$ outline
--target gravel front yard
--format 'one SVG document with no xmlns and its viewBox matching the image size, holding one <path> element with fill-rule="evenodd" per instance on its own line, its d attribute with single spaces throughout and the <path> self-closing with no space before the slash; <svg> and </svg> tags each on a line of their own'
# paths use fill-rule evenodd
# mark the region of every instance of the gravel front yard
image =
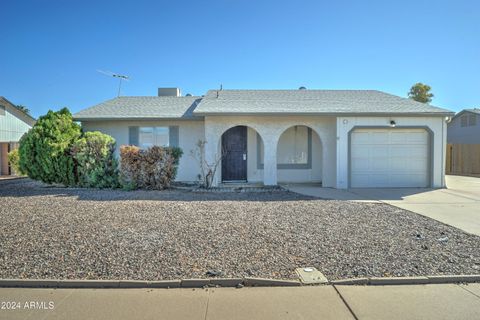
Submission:
<svg viewBox="0 0 480 320">
<path fill-rule="evenodd" d="M 136 279 L 153 280 L 183 278 L 204 278 L 208 270 L 222 270 L 226 277 L 249 276 L 275 278 L 294 278 L 295 267 L 315 266 L 330 279 L 369 276 L 402 276 L 444 274 L 480 274 L 480 238 L 419 215 L 383 204 L 340 202 L 314 199 L 287 192 L 262 193 L 204 194 L 181 191 L 153 192 L 144 191 L 126 192 L 122 191 L 51 188 L 26 179 L 18 180 L 0 181 L 0 278 L 114 279 Z"/>
</svg>

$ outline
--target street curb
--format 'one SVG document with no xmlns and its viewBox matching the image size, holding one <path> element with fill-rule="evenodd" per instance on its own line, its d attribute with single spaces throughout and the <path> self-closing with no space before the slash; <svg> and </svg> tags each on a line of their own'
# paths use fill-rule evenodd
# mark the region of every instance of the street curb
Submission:
<svg viewBox="0 0 480 320">
<path fill-rule="evenodd" d="M 425 284 L 429 283 L 429 281 L 428 277 L 422 277 L 418 276 L 420 277 L 388 277 L 384 278 L 378 277 L 373 277 L 369 278 L 368 284 L 371 285 L 396 285 L 417 284 Z"/>
<path fill-rule="evenodd" d="M 148 283 L 148 287 L 151 288 L 180 288 L 181 286 L 181 280 L 161 280 L 157 281 L 152 281 Z"/>
<path fill-rule="evenodd" d="M 333 285 L 373 285 L 371 286 L 380 285 L 407 285 L 430 284 L 437 284 L 460 283 L 471 283 L 480 282 L 480 275 L 440 275 L 438 276 L 427 276 L 405 277 L 381 277 L 359 278 L 344 279 L 331 281 L 329 283 Z"/>
<path fill-rule="evenodd" d="M 255 286 L 253 287 L 260 286 L 301 286 L 302 284 L 300 281 L 296 280 L 278 280 L 274 279 L 258 278 L 253 278 L 247 277 L 243 279 L 246 286 Z"/>
<path fill-rule="evenodd" d="M 119 288 L 119 285 L 120 281 L 110 280 L 58 280 L 57 283 L 57 287 L 60 288 Z"/>
<path fill-rule="evenodd" d="M 223 287 L 235 287 L 239 285 L 240 284 L 244 285 L 244 280 L 241 278 L 213 278 L 210 280 L 210 284 L 213 285 Z"/>
<path fill-rule="evenodd" d="M 203 288 L 212 286 L 227 287 L 239 287 L 239 285 L 243 285 L 247 287 L 275 287 L 298 286 L 306 286 L 298 280 L 288 280 L 245 277 L 247 278 L 221 278 L 199 279 L 166 280 L 152 281 L 128 280 L 63 280 L 47 279 L 43 280 L 29 279 L 0 279 L 0 288 L 89 288 L 126 288 Z M 385 285 L 408 285 L 431 284 L 468 283 L 480 282 L 480 274 L 476 275 L 448 275 L 428 276 L 406 277 L 387 277 L 383 278 L 379 277 L 342 279 L 330 281 L 325 284 L 336 285 L 370 285 L 374 286 Z"/>
<path fill-rule="evenodd" d="M 18 279 L 6 279 L 4 280 L 0 280 L 0 287 L 15 287 L 36 288 L 53 288 L 58 287 L 58 280 L 52 280 L 48 279 L 44 280 L 40 280 Z"/>
<path fill-rule="evenodd" d="M 369 282 L 369 278 L 353 278 L 349 279 L 335 280 L 329 282 L 330 284 L 337 285 L 368 285 Z"/>
<path fill-rule="evenodd" d="M 463 283 L 476 282 L 480 282 L 480 275 L 440 275 L 438 276 L 428 276 L 429 281 L 433 284 L 440 283 Z"/>
<path fill-rule="evenodd" d="M 182 279 L 181 282 L 181 287 L 186 288 L 199 288 L 207 286 L 210 284 L 210 279 Z"/>
</svg>

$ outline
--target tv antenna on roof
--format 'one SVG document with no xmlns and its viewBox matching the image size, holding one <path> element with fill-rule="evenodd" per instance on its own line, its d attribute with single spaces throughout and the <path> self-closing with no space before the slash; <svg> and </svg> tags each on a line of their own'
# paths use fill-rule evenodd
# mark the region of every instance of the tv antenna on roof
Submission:
<svg viewBox="0 0 480 320">
<path fill-rule="evenodd" d="M 124 80 L 129 81 L 129 77 L 126 75 L 122 75 L 118 74 L 108 71 L 97 70 L 97 72 L 98 72 L 111 77 L 118 78 L 119 80 L 119 84 L 117 97 L 119 97 L 121 92 L 122 81 Z"/>
</svg>

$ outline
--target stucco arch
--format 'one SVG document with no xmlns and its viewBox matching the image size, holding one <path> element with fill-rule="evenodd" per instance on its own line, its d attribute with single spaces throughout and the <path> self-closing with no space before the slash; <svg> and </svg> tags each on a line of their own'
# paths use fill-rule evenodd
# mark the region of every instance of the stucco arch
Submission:
<svg viewBox="0 0 480 320">
<path fill-rule="evenodd" d="M 288 170 L 301 170 L 304 172 L 308 170 L 311 181 L 323 181 L 323 174 L 326 170 L 326 162 L 327 160 L 324 152 L 325 148 L 324 140 L 320 134 L 318 128 L 316 128 L 309 123 L 301 122 L 303 123 L 287 124 L 282 126 L 283 131 L 278 135 L 277 142 L 277 159 L 281 141 L 281 137 L 290 129 L 296 127 L 301 127 L 308 128 L 311 132 L 308 137 L 309 141 L 308 142 L 309 147 L 308 162 L 304 165 L 287 165 L 277 164 L 277 176 L 280 182 L 282 178 L 279 170 L 285 170 L 284 173 Z M 288 179 L 283 181 L 294 182 L 295 179 L 291 180 Z"/>
<path fill-rule="evenodd" d="M 261 131 L 261 127 L 259 126 L 249 124 L 240 122 L 236 123 L 232 123 L 219 128 L 219 133 L 217 141 L 217 146 L 221 146 L 221 140 L 224 133 L 230 129 L 239 126 L 244 126 L 248 128 L 252 129 L 259 135 L 263 142 L 264 141 L 265 141 Z"/>
<path fill-rule="evenodd" d="M 284 130 L 278 135 L 277 142 L 277 147 L 282 134 L 284 133 L 289 129 L 296 126 L 304 126 L 312 130 L 312 132 L 316 134 L 318 137 L 320 141 L 322 149 L 322 151 L 324 147 L 324 143 L 322 137 L 322 136 L 318 131 L 318 129 L 312 126 L 306 124 L 302 124 L 296 123 L 295 124 L 287 126 L 285 126 Z"/>
<path fill-rule="evenodd" d="M 247 175 L 246 177 L 247 181 L 250 181 L 248 175 L 249 167 L 255 165 L 252 163 L 256 163 L 256 157 L 252 160 L 248 150 L 252 147 L 249 141 L 249 135 L 253 135 L 260 138 L 263 144 L 263 139 L 261 133 L 252 126 L 245 124 L 241 123 L 239 124 L 233 124 L 226 126 L 219 131 L 221 133 L 217 141 L 217 153 L 221 155 L 224 151 L 222 148 L 222 141 L 224 134 L 228 132 L 231 129 L 238 127 L 247 127 L 247 151 L 246 149 L 247 157 Z M 223 176 L 223 172 L 222 168 L 224 164 L 223 158 L 218 169 L 218 173 L 217 182 L 225 181 Z"/>
<path fill-rule="evenodd" d="M 263 181 L 265 185 L 277 185 L 277 145 L 282 133 L 289 128 L 296 125 L 303 125 L 309 127 L 317 134 L 320 139 L 322 147 L 322 169 L 323 173 L 322 180 L 324 186 L 333 187 L 335 182 L 336 154 L 336 118 L 331 117 L 299 116 L 254 116 L 248 115 L 240 116 L 210 116 L 205 118 L 205 138 L 208 143 L 205 155 L 206 159 L 212 159 L 219 151 L 218 147 L 223 133 L 230 128 L 237 126 L 246 126 L 255 130 L 260 136 L 264 144 L 264 158 Z M 329 166 L 327 171 L 325 167 L 327 163 Z M 215 180 L 218 184 L 219 179 Z"/>
</svg>

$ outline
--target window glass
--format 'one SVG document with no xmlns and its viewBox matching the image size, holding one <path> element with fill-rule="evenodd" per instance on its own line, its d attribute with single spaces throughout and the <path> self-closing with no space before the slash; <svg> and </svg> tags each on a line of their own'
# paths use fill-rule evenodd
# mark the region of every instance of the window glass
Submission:
<svg viewBox="0 0 480 320">
<path fill-rule="evenodd" d="M 140 148 L 145 149 L 153 146 L 154 144 L 154 133 L 153 135 L 154 128 L 152 127 L 140 127 L 139 132 L 139 140 Z"/>
<path fill-rule="evenodd" d="M 169 127 L 139 127 L 139 142 L 140 148 L 145 149 L 154 146 L 169 146 Z"/>
<path fill-rule="evenodd" d="M 476 124 L 476 115 L 469 115 L 469 124 L 467 125 L 471 126 L 475 126 Z"/>
<path fill-rule="evenodd" d="M 468 120 L 466 115 L 463 115 L 461 118 L 461 127 L 466 127 L 467 125 L 467 120 Z"/>
<path fill-rule="evenodd" d="M 169 128 L 167 127 L 156 127 L 155 130 L 155 145 L 160 146 L 169 146 Z"/>
</svg>

